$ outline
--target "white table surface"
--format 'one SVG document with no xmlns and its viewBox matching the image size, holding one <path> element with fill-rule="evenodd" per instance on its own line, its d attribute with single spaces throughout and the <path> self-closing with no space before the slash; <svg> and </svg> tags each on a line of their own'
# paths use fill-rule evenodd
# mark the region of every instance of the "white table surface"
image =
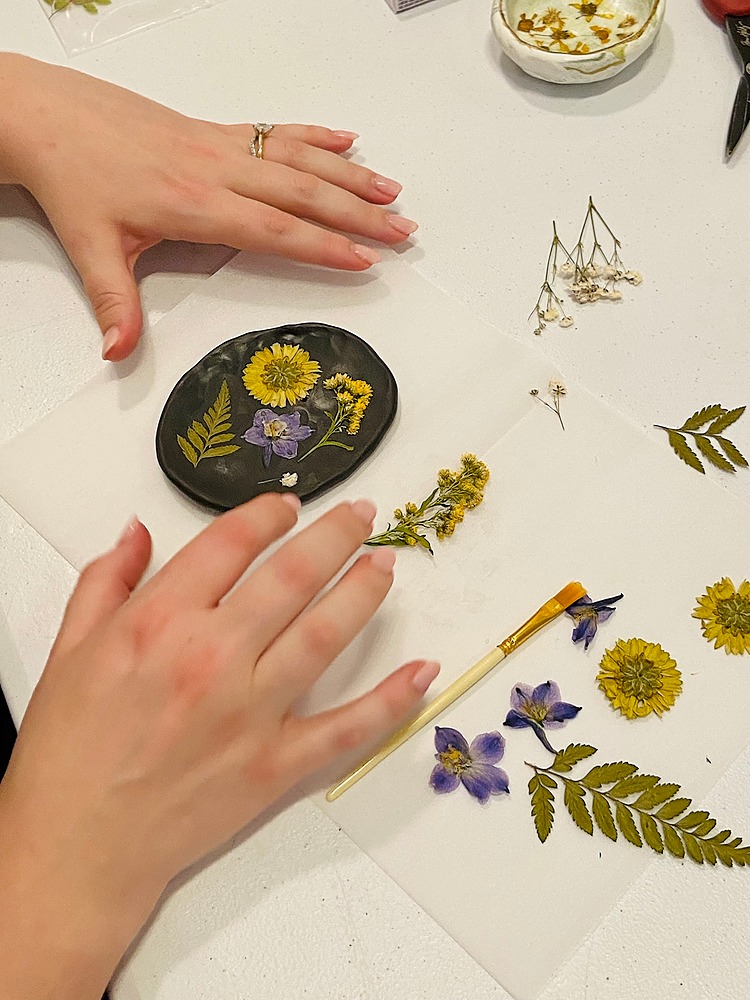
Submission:
<svg viewBox="0 0 750 1000">
<path fill-rule="evenodd" d="M 721 161 L 725 132 L 739 69 L 722 32 L 708 21 L 696 0 L 672 0 L 658 44 L 641 65 L 606 83 L 561 89 L 525 78 L 500 55 L 489 30 L 489 0 L 438 0 L 397 19 L 382 0 L 228 2 L 80 56 L 72 64 L 197 116 L 222 120 L 311 120 L 361 132 L 357 156 L 405 183 L 401 209 L 423 226 L 404 260 L 512 335 L 533 339 L 525 318 L 537 297 L 553 216 L 566 232 L 576 233 L 590 192 L 623 242 L 625 259 L 647 279 L 621 303 L 577 310 L 573 329 L 550 328 L 536 344 L 558 366 L 642 427 L 682 420 L 701 405 L 748 403 L 747 233 L 750 229 L 750 144 L 743 143 L 729 167 Z M 444 997 L 500 1000 L 508 995 L 309 803 L 299 801 L 179 887 L 166 902 L 115 982 L 114 1000 L 297 1000 L 437 1000 Z M 730 1000 L 745 997 L 750 968 L 750 879 L 747 874 L 657 860 L 542 994 L 545 1000 Z M 9 438 L 66 399 L 98 369 L 99 335 L 72 272 L 28 197 L 13 189 L 0 189 L 0 441 Z M 57 553 L 0 500 L 0 675 L 15 717 L 19 719 L 44 662 L 75 574 Z M 151 325 L 226 258 L 224 251 L 172 245 L 151 252 L 141 271 Z M 5 0 L 0 18 L 0 46 L 60 63 L 66 59 L 36 0 Z M 750 829 L 750 753 L 744 753 L 704 803 L 741 833 Z M 708 470 L 723 486 L 750 501 L 750 472 L 730 476 Z M 750 418 L 742 420 L 733 438 L 746 455 L 750 450 Z M 529 941 L 529 962 L 544 941 Z M 456 332 L 470 344 L 471 330 Z"/>
</svg>

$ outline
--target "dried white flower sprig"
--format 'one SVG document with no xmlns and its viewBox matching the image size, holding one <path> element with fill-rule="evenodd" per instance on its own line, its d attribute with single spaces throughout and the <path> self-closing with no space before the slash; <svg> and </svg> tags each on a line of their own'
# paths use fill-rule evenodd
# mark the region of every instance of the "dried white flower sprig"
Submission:
<svg viewBox="0 0 750 1000">
<path fill-rule="evenodd" d="M 534 333 L 539 336 L 549 323 L 558 321 L 562 328 L 573 326 L 573 317 L 566 312 L 562 299 L 563 289 L 554 290 L 558 278 L 568 283 L 567 293 L 578 303 L 588 303 L 603 300 L 616 301 L 622 299 L 622 293 L 616 286 L 621 281 L 636 286 L 643 281 L 639 272 L 626 269 L 620 256 L 621 244 L 597 209 L 590 196 L 587 210 L 578 241 L 570 252 L 560 239 L 553 221 L 553 234 L 544 279 L 538 299 L 530 315 L 536 322 Z M 612 242 L 611 250 L 606 251 L 599 239 L 598 224 L 605 229 Z"/>
<path fill-rule="evenodd" d="M 565 429 L 560 410 L 560 400 L 562 396 L 566 395 L 567 389 L 564 383 L 559 380 L 553 379 L 548 382 L 548 393 L 552 399 L 552 404 L 541 397 L 538 389 L 534 388 L 529 391 L 531 396 L 535 397 L 546 407 L 555 413 L 563 430 Z"/>
</svg>

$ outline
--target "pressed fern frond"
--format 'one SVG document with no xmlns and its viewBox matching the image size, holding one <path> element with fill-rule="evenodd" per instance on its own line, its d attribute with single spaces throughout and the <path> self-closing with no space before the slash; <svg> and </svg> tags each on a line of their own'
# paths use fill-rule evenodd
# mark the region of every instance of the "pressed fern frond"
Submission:
<svg viewBox="0 0 750 1000">
<path fill-rule="evenodd" d="M 240 449 L 238 445 L 228 443 L 237 436 L 231 432 L 231 401 L 227 381 L 224 380 L 214 403 L 203 416 L 203 422 L 194 419 L 185 436 L 177 435 L 177 442 L 187 460 L 195 467 L 202 459 L 220 457 L 230 454 Z"/>
</svg>

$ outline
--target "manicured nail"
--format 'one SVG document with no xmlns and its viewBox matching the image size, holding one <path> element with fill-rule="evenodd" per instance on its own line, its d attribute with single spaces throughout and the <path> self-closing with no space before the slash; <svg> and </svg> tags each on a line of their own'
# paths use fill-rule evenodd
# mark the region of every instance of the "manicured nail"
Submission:
<svg viewBox="0 0 750 1000">
<path fill-rule="evenodd" d="M 295 493 L 286 493 L 281 495 L 281 499 L 297 513 L 298 513 L 301 508 L 301 500 Z"/>
<path fill-rule="evenodd" d="M 102 345 L 102 358 L 105 360 L 109 360 L 109 356 L 111 352 L 116 346 L 120 339 L 120 332 L 118 326 L 112 326 L 104 335 Z"/>
<path fill-rule="evenodd" d="M 122 532 L 116 544 L 116 548 L 126 542 L 134 533 L 140 525 L 140 521 L 138 517 L 134 515 L 128 523 Z"/>
<path fill-rule="evenodd" d="M 336 130 L 333 134 L 338 137 L 353 142 L 360 137 L 358 133 L 352 131 L 342 130 Z"/>
<path fill-rule="evenodd" d="M 425 661 L 412 678 L 412 684 L 414 688 L 420 695 L 424 695 L 437 676 L 440 670 L 440 664 L 436 661 Z"/>
<path fill-rule="evenodd" d="M 381 572 L 387 574 L 391 572 L 395 563 L 396 555 L 393 549 L 389 547 L 382 547 L 375 550 L 370 556 L 371 565 Z"/>
<path fill-rule="evenodd" d="M 369 499 L 361 499 L 351 503 L 351 509 L 352 513 L 368 526 L 372 524 L 375 518 L 376 512 L 376 506 Z"/>
<path fill-rule="evenodd" d="M 372 184 L 379 192 L 395 198 L 402 191 L 402 185 L 394 180 L 381 176 L 375 175 L 372 180 Z"/>
<path fill-rule="evenodd" d="M 381 262 L 381 255 L 375 250 L 369 247 L 357 244 L 353 244 L 353 249 L 354 253 L 368 264 L 368 266 Z"/>
<path fill-rule="evenodd" d="M 418 223 L 398 215 L 390 214 L 388 220 L 393 229 L 400 234 L 405 236 L 409 236 L 419 228 Z"/>
</svg>

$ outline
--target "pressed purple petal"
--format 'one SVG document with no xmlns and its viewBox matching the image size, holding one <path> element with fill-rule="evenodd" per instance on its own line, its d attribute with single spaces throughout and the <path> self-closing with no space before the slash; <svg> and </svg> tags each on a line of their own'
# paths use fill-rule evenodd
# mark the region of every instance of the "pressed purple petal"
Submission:
<svg viewBox="0 0 750 1000">
<path fill-rule="evenodd" d="M 270 463 L 272 454 L 272 447 L 271 443 L 267 439 L 264 445 L 263 461 L 265 466 L 268 467 Z"/>
<path fill-rule="evenodd" d="M 290 431 L 290 437 L 296 441 L 301 441 L 310 437 L 314 432 L 313 428 L 307 425 L 303 425 Z"/>
<path fill-rule="evenodd" d="M 283 419 L 291 430 L 295 430 L 299 428 L 301 420 L 301 414 L 297 411 L 293 411 L 292 413 L 284 415 L 279 419 Z"/>
<path fill-rule="evenodd" d="M 510 701 L 511 708 L 523 712 L 527 704 L 532 698 L 533 690 L 529 684 L 517 683 L 512 689 Z"/>
<path fill-rule="evenodd" d="M 601 622 L 606 622 L 614 613 L 616 609 L 612 608 L 605 607 L 597 612 L 598 620 Z"/>
<path fill-rule="evenodd" d="M 283 419 L 282 416 L 267 408 L 263 408 L 256 411 L 254 418 L 254 425 L 259 427 L 263 424 L 276 419 Z"/>
<path fill-rule="evenodd" d="M 554 681 L 548 681 L 539 685 L 533 690 L 532 699 L 535 706 L 548 706 L 561 699 L 559 687 Z"/>
<path fill-rule="evenodd" d="M 463 736 L 458 730 L 447 727 L 436 727 L 435 732 L 435 748 L 438 753 L 442 753 L 448 750 L 451 746 L 465 755 L 469 755 L 469 744 Z"/>
<path fill-rule="evenodd" d="M 454 790 L 458 787 L 460 780 L 459 775 L 447 770 L 440 762 L 434 768 L 430 776 L 429 783 L 436 793 L 441 794 L 447 793 Z"/>
<path fill-rule="evenodd" d="M 461 781 L 469 793 L 483 803 L 487 802 L 491 795 L 498 794 L 509 791 L 508 775 L 501 769 L 487 764 L 477 764 L 461 774 Z"/>
<path fill-rule="evenodd" d="M 577 643 L 587 638 L 590 627 L 591 618 L 588 615 L 578 618 L 572 634 L 572 642 Z M 594 619 L 594 633 L 595 631 L 595 621 Z"/>
<path fill-rule="evenodd" d="M 595 614 L 585 620 L 585 627 L 583 632 L 584 642 L 584 648 L 588 649 L 591 642 L 596 635 L 598 624 L 598 616 Z"/>
<path fill-rule="evenodd" d="M 485 764 L 492 765 L 501 760 L 505 749 L 505 738 L 497 731 L 478 735 L 472 742 L 469 749 L 469 755 L 475 764 Z"/>
<path fill-rule="evenodd" d="M 280 457 L 286 459 L 291 459 L 297 456 L 298 448 L 298 444 L 296 440 L 291 440 L 284 438 L 282 439 L 277 439 L 272 442 L 272 448 L 274 453 Z"/>
<path fill-rule="evenodd" d="M 533 725 L 531 719 L 526 715 L 514 709 L 512 709 L 508 714 L 504 722 L 504 725 L 515 729 L 525 728 Z"/>
<path fill-rule="evenodd" d="M 584 596 L 566 609 L 566 614 L 572 617 L 575 617 L 577 613 L 585 609 L 587 605 L 591 605 L 593 602 L 586 594 Z"/>
<path fill-rule="evenodd" d="M 263 447 L 265 447 L 268 441 L 267 437 L 262 428 L 255 425 L 255 424 L 242 435 L 243 439 L 249 443 Z"/>
<path fill-rule="evenodd" d="M 582 708 L 569 703 L 558 701 L 551 706 L 545 719 L 543 725 L 545 728 L 552 729 L 560 728 L 569 720 L 576 717 Z"/>
</svg>

